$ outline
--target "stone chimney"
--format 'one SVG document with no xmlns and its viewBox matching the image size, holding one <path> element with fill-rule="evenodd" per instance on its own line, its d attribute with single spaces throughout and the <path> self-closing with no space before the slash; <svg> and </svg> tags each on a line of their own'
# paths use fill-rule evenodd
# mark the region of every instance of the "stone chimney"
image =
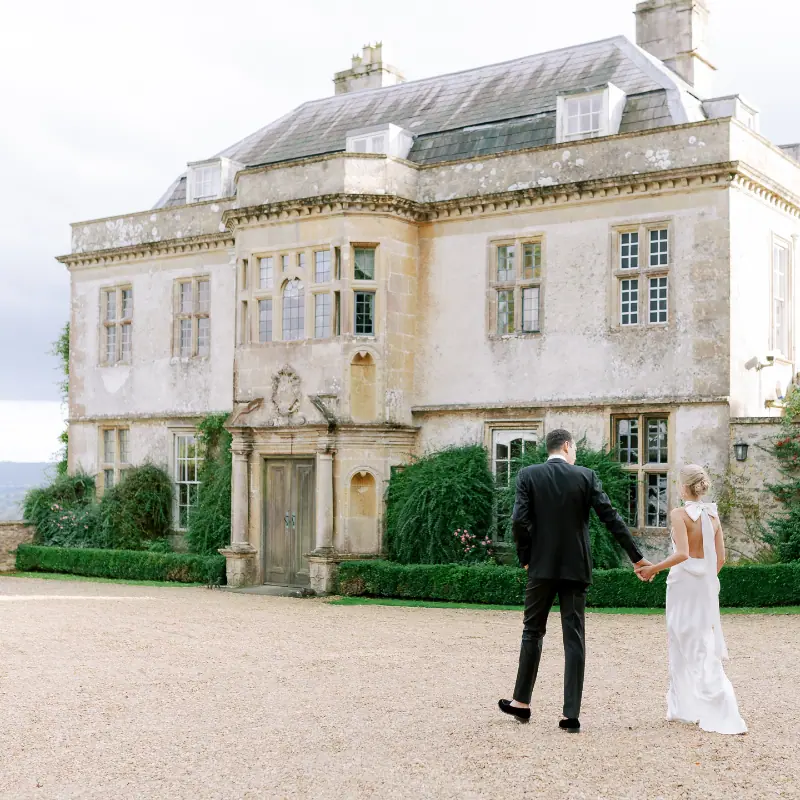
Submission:
<svg viewBox="0 0 800 800">
<path fill-rule="evenodd" d="M 710 61 L 708 50 L 709 0 L 645 0 L 636 5 L 636 41 L 639 46 L 660 60 L 696 90 L 697 94 L 702 98 L 711 96 L 715 68 Z"/>
<path fill-rule="evenodd" d="M 364 46 L 362 56 L 352 56 L 352 65 L 350 69 L 336 73 L 334 77 L 335 95 L 355 92 L 367 89 L 381 88 L 405 82 L 404 76 L 394 67 L 382 61 L 382 42 Z"/>
</svg>

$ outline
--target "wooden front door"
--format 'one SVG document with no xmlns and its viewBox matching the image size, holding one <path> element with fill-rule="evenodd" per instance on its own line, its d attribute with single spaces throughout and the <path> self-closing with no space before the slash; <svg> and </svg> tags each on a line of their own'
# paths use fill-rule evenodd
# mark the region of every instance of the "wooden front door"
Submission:
<svg viewBox="0 0 800 800">
<path fill-rule="evenodd" d="M 277 460 L 267 459 L 265 473 L 263 526 L 264 530 L 263 563 L 264 583 L 271 584 L 305 587 L 309 584 L 309 567 L 304 555 L 314 549 L 315 535 L 315 486 L 313 461 L 291 459 Z"/>
</svg>

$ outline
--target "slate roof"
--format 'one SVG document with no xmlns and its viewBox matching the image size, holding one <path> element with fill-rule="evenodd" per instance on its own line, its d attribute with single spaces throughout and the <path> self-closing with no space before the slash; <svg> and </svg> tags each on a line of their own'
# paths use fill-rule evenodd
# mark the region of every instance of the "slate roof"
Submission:
<svg viewBox="0 0 800 800">
<path fill-rule="evenodd" d="M 556 98 L 560 94 L 612 82 L 628 96 L 620 133 L 624 133 L 683 122 L 697 112 L 698 101 L 690 96 L 691 88 L 662 64 L 622 36 L 452 74 L 310 101 L 218 154 L 250 167 L 346 150 L 346 132 L 392 122 L 417 136 L 408 159 L 421 164 L 539 146 L 554 143 Z M 185 187 L 174 185 L 161 202 L 174 205 Z"/>
</svg>

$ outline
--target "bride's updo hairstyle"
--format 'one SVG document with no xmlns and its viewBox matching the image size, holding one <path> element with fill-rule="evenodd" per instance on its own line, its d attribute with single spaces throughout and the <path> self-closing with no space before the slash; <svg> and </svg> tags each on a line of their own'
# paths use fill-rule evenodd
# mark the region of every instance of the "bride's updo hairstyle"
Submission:
<svg viewBox="0 0 800 800">
<path fill-rule="evenodd" d="M 688 495 L 692 498 L 696 500 L 707 494 L 710 488 L 710 481 L 704 469 L 698 465 L 690 464 L 683 467 L 680 471 L 679 479 L 682 486 L 686 488 Z"/>
</svg>

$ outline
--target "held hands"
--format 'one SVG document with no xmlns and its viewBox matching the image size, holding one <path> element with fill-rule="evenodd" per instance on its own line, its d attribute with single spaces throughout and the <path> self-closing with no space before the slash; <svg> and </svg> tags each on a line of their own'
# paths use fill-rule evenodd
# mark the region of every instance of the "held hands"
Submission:
<svg viewBox="0 0 800 800">
<path fill-rule="evenodd" d="M 658 568 L 646 559 L 643 559 L 634 565 L 635 573 L 640 580 L 644 582 L 651 582 L 658 571 Z"/>
</svg>

